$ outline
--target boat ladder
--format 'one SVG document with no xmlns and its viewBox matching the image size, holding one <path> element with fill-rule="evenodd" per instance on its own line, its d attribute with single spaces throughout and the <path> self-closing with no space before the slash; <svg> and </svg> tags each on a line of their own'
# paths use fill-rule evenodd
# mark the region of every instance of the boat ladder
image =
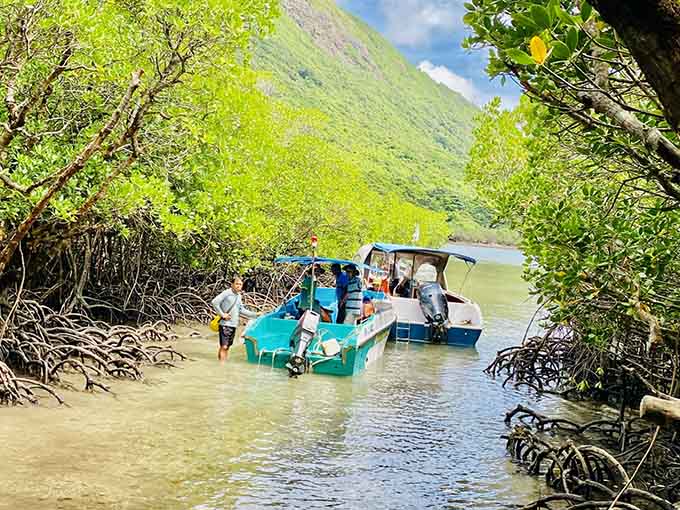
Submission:
<svg viewBox="0 0 680 510">
<path fill-rule="evenodd" d="M 410 329 L 411 331 L 410 323 L 406 323 L 406 326 L 403 326 L 404 323 L 396 322 L 396 329 L 395 342 L 403 342 L 410 343 Z M 405 336 L 404 334 L 405 331 Z"/>
</svg>

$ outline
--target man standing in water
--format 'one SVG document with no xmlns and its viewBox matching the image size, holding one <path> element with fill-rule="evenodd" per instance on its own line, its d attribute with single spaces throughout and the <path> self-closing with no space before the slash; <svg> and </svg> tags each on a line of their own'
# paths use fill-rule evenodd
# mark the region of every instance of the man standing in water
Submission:
<svg viewBox="0 0 680 510">
<path fill-rule="evenodd" d="M 331 266 L 331 273 L 335 276 L 336 284 L 336 294 L 337 310 L 336 323 L 340 324 L 344 322 L 346 311 L 345 304 L 346 306 L 347 288 L 349 278 L 347 274 L 342 271 L 339 263 L 333 263 Z"/>
<path fill-rule="evenodd" d="M 250 319 L 256 318 L 258 314 L 246 308 L 242 303 L 242 298 L 241 291 L 243 287 L 243 281 L 238 276 L 233 281 L 230 289 L 225 290 L 212 300 L 211 304 L 215 311 L 221 318 L 219 322 L 219 345 L 218 358 L 221 363 L 228 359 L 229 349 L 233 343 L 241 313 Z"/>
</svg>

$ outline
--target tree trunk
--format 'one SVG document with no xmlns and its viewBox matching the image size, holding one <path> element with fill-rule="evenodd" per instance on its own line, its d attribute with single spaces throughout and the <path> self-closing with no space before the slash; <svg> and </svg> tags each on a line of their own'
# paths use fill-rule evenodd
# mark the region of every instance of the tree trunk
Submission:
<svg viewBox="0 0 680 510">
<path fill-rule="evenodd" d="M 664 114 L 674 130 L 678 131 L 680 124 L 680 2 L 676 0 L 590 0 L 591 4 L 599 11 L 604 20 L 614 28 L 625 43 L 658 96 L 665 110 Z"/>
<path fill-rule="evenodd" d="M 647 395 L 642 400 L 640 406 L 640 416 L 659 424 L 666 425 L 674 423 L 680 426 L 680 399 L 675 399 L 667 400 Z"/>
</svg>

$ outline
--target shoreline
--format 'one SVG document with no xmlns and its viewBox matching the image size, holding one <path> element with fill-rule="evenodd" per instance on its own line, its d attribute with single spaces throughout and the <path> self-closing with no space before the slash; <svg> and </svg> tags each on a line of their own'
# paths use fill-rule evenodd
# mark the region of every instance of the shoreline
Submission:
<svg viewBox="0 0 680 510">
<path fill-rule="evenodd" d="M 509 249 L 520 250 L 519 246 L 517 245 L 502 244 L 498 243 L 479 241 L 469 241 L 460 239 L 448 238 L 448 244 L 461 245 L 466 245 L 470 246 L 491 248 L 502 249 Z"/>
</svg>

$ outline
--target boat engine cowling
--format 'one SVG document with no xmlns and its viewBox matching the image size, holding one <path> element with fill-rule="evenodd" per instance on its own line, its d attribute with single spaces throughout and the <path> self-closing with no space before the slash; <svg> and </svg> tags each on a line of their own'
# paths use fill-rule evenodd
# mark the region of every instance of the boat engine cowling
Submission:
<svg viewBox="0 0 680 510">
<path fill-rule="evenodd" d="M 419 286 L 419 301 L 421 309 L 425 317 L 431 328 L 432 339 L 436 341 L 442 341 L 446 339 L 447 332 L 446 327 L 449 319 L 448 312 L 448 305 L 445 293 L 439 283 L 433 282 L 423 284 Z"/>
<path fill-rule="evenodd" d="M 306 352 L 317 332 L 320 319 L 320 315 L 312 310 L 306 310 L 299 319 L 295 328 L 290 338 L 290 347 L 292 352 L 286 364 L 290 377 L 296 377 L 303 374 L 306 370 L 307 364 Z"/>
</svg>

